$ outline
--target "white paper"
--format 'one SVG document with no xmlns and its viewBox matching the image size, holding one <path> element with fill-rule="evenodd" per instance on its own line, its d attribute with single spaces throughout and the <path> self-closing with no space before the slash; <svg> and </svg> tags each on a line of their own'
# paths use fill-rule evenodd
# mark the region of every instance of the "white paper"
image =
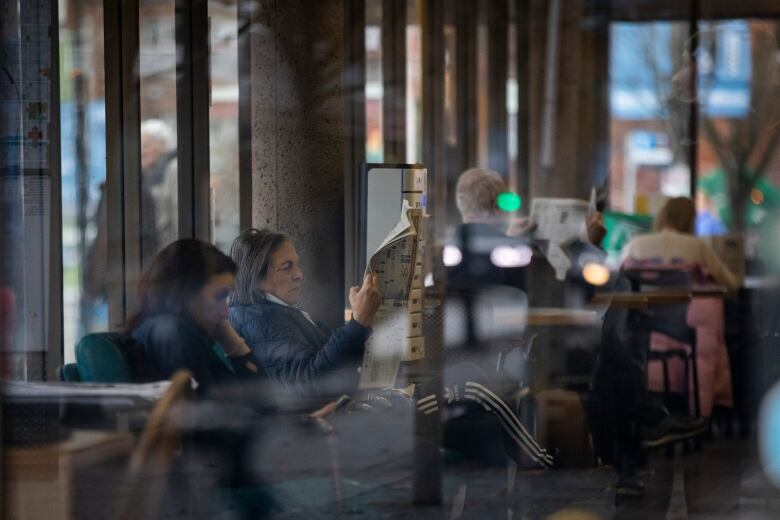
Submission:
<svg viewBox="0 0 780 520">
<path fill-rule="evenodd" d="M 581 236 L 585 228 L 586 219 L 589 212 L 590 206 L 588 201 L 577 199 L 549 198 L 537 198 L 532 201 L 531 210 L 531 220 L 536 224 L 535 237 L 549 242 L 545 253 L 548 260 L 556 271 L 556 277 L 563 281 L 570 266 L 570 261 L 559 245 L 565 242 Z"/>
<path fill-rule="evenodd" d="M 400 217 L 398 223 L 388 234 L 376 251 L 371 256 L 367 265 L 366 272 L 378 275 L 378 288 L 384 300 L 404 300 L 408 298 L 415 267 L 418 246 L 416 229 L 410 217 L 410 213 L 420 211 L 410 210 L 408 201 L 404 200 Z M 419 221 L 418 215 L 413 218 Z"/>
<path fill-rule="evenodd" d="M 373 333 L 367 342 L 361 370 L 360 388 L 394 387 L 399 366 L 403 357 L 408 323 L 404 308 L 386 306 L 382 306 L 376 314 L 373 325 Z"/>
</svg>

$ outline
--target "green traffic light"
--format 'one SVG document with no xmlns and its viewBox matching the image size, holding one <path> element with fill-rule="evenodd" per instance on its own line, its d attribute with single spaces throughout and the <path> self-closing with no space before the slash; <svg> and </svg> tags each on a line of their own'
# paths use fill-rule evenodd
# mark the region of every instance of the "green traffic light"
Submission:
<svg viewBox="0 0 780 520">
<path fill-rule="evenodd" d="M 497 203 L 498 207 L 501 211 L 510 212 L 516 211 L 520 209 L 522 205 L 521 199 L 519 195 L 513 192 L 503 192 L 497 196 Z"/>
</svg>

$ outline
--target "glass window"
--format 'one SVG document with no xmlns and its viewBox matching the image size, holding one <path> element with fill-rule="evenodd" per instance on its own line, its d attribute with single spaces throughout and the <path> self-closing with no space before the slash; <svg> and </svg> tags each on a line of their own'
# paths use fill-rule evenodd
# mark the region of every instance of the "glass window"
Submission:
<svg viewBox="0 0 780 520">
<path fill-rule="evenodd" d="M 780 209 L 780 157 L 777 152 L 778 134 L 780 118 L 780 92 L 777 36 L 780 25 L 777 21 L 745 19 L 700 23 L 697 62 L 700 112 L 698 134 L 697 233 L 707 235 L 717 235 L 732 231 L 755 231 L 766 217 Z"/>
<path fill-rule="evenodd" d="M 630 213 L 653 213 L 662 203 L 664 196 L 690 195 L 690 179 L 688 155 L 690 149 L 689 124 L 691 105 L 690 87 L 685 75 L 686 58 L 685 51 L 689 41 L 687 22 L 653 22 L 649 23 L 612 23 L 610 38 L 610 82 L 609 86 L 611 155 L 610 160 L 610 192 L 612 209 Z"/>
<path fill-rule="evenodd" d="M 104 192 L 106 173 L 103 12 L 102 2 L 95 0 L 90 1 L 73 0 L 60 3 L 60 91 L 62 198 L 63 324 L 64 362 L 75 362 L 74 345 L 85 333 L 108 330 L 108 308 L 106 291 L 109 273 L 106 264 L 107 246 Z"/>
<path fill-rule="evenodd" d="M 209 5 L 211 64 L 210 76 L 211 80 L 211 103 L 209 123 L 209 139 L 211 202 L 211 234 L 213 242 L 223 251 L 227 251 L 240 230 L 238 201 L 239 197 L 239 177 L 238 92 L 238 4 L 236 0 L 210 0 Z"/>
<path fill-rule="evenodd" d="M 366 5 L 365 47 L 366 59 L 366 81 L 365 85 L 366 119 L 366 162 L 382 162 L 384 157 L 383 116 L 383 91 L 381 22 L 382 10 L 382 0 L 367 0 Z"/>
<path fill-rule="evenodd" d="M 176 58 L 175 23 L 175 0 L 149 0 L 141 3 L 139 14 L 140 62 L 141 160 L 142 177 L 141 182 L 141 243 L 142 265 L 146 266 L 157 251 L 178 238 L 178 213 L 177 209 L 178 191 L 177 171 Z"/>
<path fill-rule="evenodd" d="M 420 24 L 420 0 L 410 0 L 407 18 L 409 22 L 406 27 L 406 151 L 408 163 L 422 162 L 422 43 L 422 36 Z"/>
</svg>

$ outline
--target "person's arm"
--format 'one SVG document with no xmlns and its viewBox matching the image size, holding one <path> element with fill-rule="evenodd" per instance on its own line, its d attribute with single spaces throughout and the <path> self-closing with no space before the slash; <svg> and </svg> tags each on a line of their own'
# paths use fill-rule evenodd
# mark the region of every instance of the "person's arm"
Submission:
<svg viewBox="0 0 780 520">
<path fill-rule="evenodd" d="M 228 357 L 236 372 L 242 374 L 246 373 L 257 374 L 259 371 L 256 361 L 251 350 L 245 341 L 234 329 L 226 318 L 219 323 L 215 332 L 215 339 Z"/>
<path fill-rule="evenodd" d="M 376 287 L 377 281 L 376 275 L 366 275 L 362 288 L 352 287 L 349 295 L 354 317 L 345 325 L 333 331 L 323 345 L 312 346 L 305 338 L 301 327 L 309 326 L 302 321 L 298 325 L 292 317 L 296 314 L 290 314 L 287 320 L 282 314 L 276 323 L 254 323 L 245 337 L 256 357 L 261 360 L 268 375 L 282 382 L 298 395 L 308 396 L 322 393 L 319 383 L 323 377 L 339 369 L 353 365 L 355 369 L 365 350 L 365 343 L 371 332 L 370 326 L 382 300 Z M 354 370 L 344 381 L 344 388 L 351 390 L 357 383 L 357 374 Z"/>
<path fill-rule="evenodd" d="M 592 244 L 598 247 L 601 247 L 601 243 L 606 235 L 607 231 L 604 222 L 603 215 L 599 212 L 594 212 L 587 217 L 586 224 L 586 233 L 588 241 Z"/>
<path fill-rule="evenodd" d="M 222 379 L 214 373 L 213 367 L 209 366 L 205 352 L 210 349 L 211 343 L 210 339 L 203 334 L 198 333 L 194 328 L 187 326 L 171 315 L 158 320 L 149 331 L 145 348 L 146 352 L 162 375 L 168 377 L 178 369 L 185 368 L 191 371 L 195 380 L 202 386 L 206 387 Z M 223 365 L 226 379 L 229 373 L 228 368 Z"/>
<path fill-rule="evenodd" d="M 280 382 L 293 393 L 302 397 L 308 397 L 349 392 L 357 386 L 357 368 L 365 349 L 365 343 L 371 331 L 353 319 L 344 326 L 334 330 L 322 346 L 313 346 L 305 340 L 301 330 L 295 328 L 296 324 L 289 322 L 280 323 L 264 327 L 265 336 L 248 340 L 255 354 L 261 360 L 268 375 Z M 334 381 L 328 381 L 328 376 L 340 370 L 345 368 L 345 374 L 338 377 L 339 388 L 327 388 Z"/>
<path fill-rule="evenodd" d="M 717 283 L 721 284 L 727 288 L 730 292 L 734 292 L 738 290 L 740 285 L 737 278 L 720 259 L 714 251 L 703 241 L 699 239 L 701 257 L 702 257 L 704 266 Z"/>
</svg>

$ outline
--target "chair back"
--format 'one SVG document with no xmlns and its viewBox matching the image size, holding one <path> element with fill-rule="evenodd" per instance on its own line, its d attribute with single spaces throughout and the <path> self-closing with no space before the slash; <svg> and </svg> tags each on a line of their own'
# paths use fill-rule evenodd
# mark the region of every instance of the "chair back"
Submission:
<svg viewBox="0 0 780 520">
<path fill-rule="evenodd" d="M 174 457 L 180 446 L 180 430 L 173 418 L 173 412 L 180 403 L 194 394 L 191 385 L 192 373 L 182 369 L 174 373 L 170 380 L 170 386 L 154 406 L 139 439 L 138 444 L 131 457 L 125 478 L 116 515 L 116 519 L 147 518 L 155 518 L 159 516 L 159 512 Z"/>
<path fill-rule="evenodd" d="M 65 382 L 80 382 L 81 380 L 79 373 L 78 366 L 76 363 L 69 363 L 58 368 L 57 373 L 59 380 Z"/>
<path fill-rule="evenodd" d="M 76 347 L 76 357 L 80 379 L 87 382 L 124 383 L 134 381 L 131 365 L 126 356 L 123 343 L 128 341 L 127 336 L 117 333 L 93 333 L 83 337 Z"/>
<path fill-rule="evenodd" d="M 633 267 L 625 268 L 621 271 L 629 281 L 633 292 L 675 289 L 686 290 L 691 289 L 696 278 L 696 266 L 687 265 L 671 266 Z M 648 311 L 650 317 L 650 330 L 659 332 L 684 343 L 691 344 L 695 341 L 695 330 L 689 327 L 687 318 L 689 302 L 675 304 L 650 305 Z"/>
</svg>

